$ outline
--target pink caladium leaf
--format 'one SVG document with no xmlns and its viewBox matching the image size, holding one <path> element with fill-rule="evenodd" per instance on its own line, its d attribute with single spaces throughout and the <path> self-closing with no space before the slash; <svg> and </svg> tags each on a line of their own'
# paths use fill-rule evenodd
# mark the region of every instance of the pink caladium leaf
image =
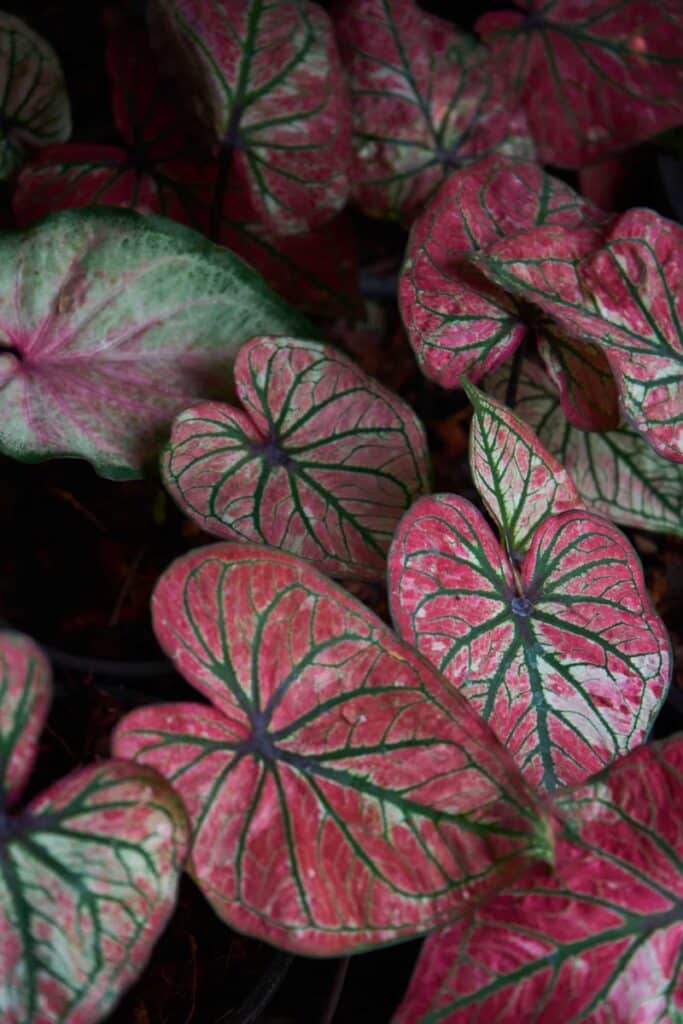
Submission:
<svg viewBox="0 0 683 1024">
<path fill-rule="evenodd" d="M 585 431 L 605 431 L 618 426 L 620 419 L 617 387 L 606 356 L 601 348 L 593 342 L 579 341 L 558 330 L 547 328 L 538 336 L 538 350 L 548 373 L 556 387 L 564 415 L 572 426 Z"/>
<path fill-rule="evenodd" d="M 0 12 L 0 115 L 2 122 L 0 133 L 0 180 L 6 179 L 16 171 L 23 161 L 27 147 L 36 147 L 67 139 L 71 131 L 70 107 L 62 70 L 57 57 L 49 43 L 22 21 L 7 12 Z"/>
<path fill-rule="evenodd" d="M 514 409 L 537 433 L 542 443 L 568 470 L 582 499 L 588 508 L 627 526 L 683 536 L 683 524 L 680 513 L 683 506 L 683 465 L 661 457 L 639 434 L 625 426 L 599 434 L 576 429 L 568 423 L 559 403 L 557 392 L 542 369 L 527 360 L 520 373 Z M 509 372 L 507 367 L 502 367 L 483 382 L 486 390 L 501 399 L 505 397 Z"/>
<path fill-rule="evenodd" d="M 209 6 L 201 0 L 151 0 L 149 11 L 152 33 L 195 90 L 198 110 L 226 169 L 246 189 L 260 220 L 277 233 L 295 233 L 324 223 L 344 206 L 348 193 L 348 168 L 351 156 L 349 99 L 329 19 L 322 9 L 307 0 L 288 0 L 268 5 L 256 0 L 227 0 Z"/>
<path fill-rule="evenodd" d="M 235 363 L 235 383 L 243 409 L 215 402 L 190 407 L 177 417 L 161 463 L 164 484 L 182 509 L 208 533 L 234 540 L 248 540 L 275 546 L 307 559 L 333 576 L 371 578 L 383 575 L 388 547 L 399 519 L 414 498 L 428 489 L 428 451 L 425 430 L 409 406 L 363 372 L 353 361 L 330 346 L 287 338 L 259 337 L 242 347 Z"/>
<path fill-rule="evenodd" d="M 604 350 L 618 385 L 624 415 L 662 455 L 683 462 L 683 334 L 680 311 L 683 275 L 683 228 L 648 209 L 632 209 L 615 221 L 603 242 L 587 255 L 580 233 L 557 228 L 538 228 L 532 238 L 527 232 L 504 240 L 474 258 L 478 267 L 496 284 L 533 303 L 574 336 L 595 342 Z"/>
<path fill-rule="evenodd" d="M 195 829 L 190 871 L 218 914 L 233 927 L 299 953 L 336 956 L 423 932 L 504 885 L 535 859 L 551 857 L 552 836 L 537 798 L 489 729 L 452 687 L 362 604 L 302 560 L 266 547 L 224 543 L 195 551 L 177 560 L 161 578 L 153 599 L 153 621 L 158 640 L 183 675 L 212 705 L 168 704 L 135 710 L 120 722 L 113 739 L 116 753 L 158 768 L 184 798 Z"/>
<path fill-rule="evenodd" d="M 474 409 L 470 438 L 470 468 L 474 483 L 485 506 L 499 527 L 507 550 L 512 557 L 527 551 L 538 525 L 549 515 L 584 507 L 568 472 L 558 460 L 545 449 L 533 431 L 504 405 L 465 382 L 465 389 Z"/>
<path fill-rule="evenodd" d="M 405 515 L 392 544 L 389 559 L 391 616 L 400 635 L 419 649 L 465 695 L 488 722 L 531 782 L 546 791 L 578 782 L 644 740 L 665 695 L 672 667 L 666 630 L 650 605 L 638 559 L 624 536 L 606 519 L 578 510 L 547 517 L 539 527 L 519 570 L 508 560 L 480 512 L 464 499 L 446 494 L 420 498 Z"/>
<path fill-rule="evenodd" d="M 124 990 L 137 978 L 174 907 L 178 881 L 189 844 L 188 820 L 180 800 L 159 774 L 144 766 L 108 760 L 75 772 L 57 782 L 22 809 L 14 806 L 32 768 L 51 695 L 50 667 L 34 642 L 19 634 L 2 631 L 0 641 L 0 1001 L 4 1024 L 95 1024 L 107 1015 Z"/>
<path fill-rule="evenodd" d="M 572 0 L 515 0 L 525 13 L 497 12 L 481 16 L 476 25 L 501 68 L 514 97 L 524 105 L 541 161 L 563 167 L 577 167 L 596 161 L 680 123 L 683 116 L 683 61 L 679 44 L 683 23 L 683 12 L 678 2 L 657 3 L 650 0 L 591 0 L 590 5 Z"/>
<path fill-rule="evenodd" d="M 571 188 L 530 161 L 506 159 L 496 154 L 450 175 L 412 227 L 399 287 L 399 305 L 412 345 L 424 373 L 444 387 L 458 387 L 466 375 L 473 383 L 504 361 L 523 339 L 530 325 L 529 313 L 500 289 L 487 283 L 468 261 L 471 256 L 512 234 L 544 224 L 559 224 L 568 228 L 595 227 L 597 240 L 607 216 L 578 195 Z"/>
<path fill-rule="evenodd" d="M 453 925 L 427 939 L 407 993 L 394 1018 L 394 1024 L 470 1024 L 482 1021 L 510 1024 L 533 1020 L 537 1024 L 659 1023 L 679 1020 L 683 1010 L 683 921 L 680 910 L 683 899 L 683 833 L 680 816 L 671 811 L 683 801 L 683 737 L 679 735 L 629 753 L 609 769 L 575 789 L 557 794 L 556 809 L 565 826 L 558 843 L 556 867 L 552 873 L 540 868 Z"/>
<path fill-rule="evenodd" d="M 497 67 L 490 61 L 486 50 L 446 21 L 420 10 L 414 0 L 343 0 L 334 7 L 336 32 L 351 85 L 355 156 L 352 175 L 352 194 L 362 210 L 373 216 L 410 220 L 452 169 L 496 151 L 531 160 L 536 153 L 521 108 L 512 106 Z"/>
<path fill-rule="evenodd" d="M 258 275 L 231 253 L 212 245 L 194 232 L 158 218 L 144 218 L 127 210 L 63 211 L 27 231 L 7 234 L 0 240 L 0 448 L 18 458 L 35 459 L 67 454 L 89 459 L 101 474 L 115 478 L 140 475 L 144 461 L 153 456 L 174 415 L 198 396 L 229 392 L 232 361 L 240 343 L 260 330 L 309 332 L 308 323 L 269 291 Z"/>
</svg>

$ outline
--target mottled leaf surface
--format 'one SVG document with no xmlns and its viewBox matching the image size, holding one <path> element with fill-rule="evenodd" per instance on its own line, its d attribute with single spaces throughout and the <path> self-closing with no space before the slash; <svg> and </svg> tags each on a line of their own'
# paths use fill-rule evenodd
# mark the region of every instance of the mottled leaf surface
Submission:
<svg viewBox="0 0 683 1024">
<path fill-rule="evenodd" d="M 683 330 L 681 324 L 681 298 L 683 286 L 683 227 L 647 209 L 633 209 L 616 220 L 602 243 L 587 255 L 582 233 L 553 228 L 536 229 L 533 238 L 524 233 L 502 241 L 476 257 L 476 265 L 496 284 L 533 303 L 558 322 L 569 334 L 597 343 L 605 353 L 618 386 L 623 413 L 662 456 L 683 462 Z"/>
<path fill-rule="evenodd" d="M 409 406 L 367 375 L 356 364 L 330 346 L 285 338 L 255 338 L 242 348 L 235 363 L 235 382 L 243 410 L 219 403 L 202 403 L 178 415 L 161 464 L 164 484 L 183 510 L 209 533 L 235 540 L 248 540 L 275 546 L 312 561 L 331 575 L 376 578 L 382 575 L 393 530 L 412 500 L 428 488 L 428 450 L 424 429 Z"/>
<path fill-rule="evenodd" d="M 499 65 L 515 98 L 524 105 L 541 161 L 558 166 L 579 167 L 610 155 L 616 149 L 626 148 L 681 122 L 683 115 L 683 60 L 679 43 L 683 25 L 683 10 L 676 0 L 660 3 L 649 0 L 567 0 L 515 0 L 524 13 L 508 11 L 486 14 L 475 24 Z"/>
<path fill-rule="evenodd" d="M 522 553 L 528 549 L 535 531 L 546 516 L 582 507 L 582 503 L 570 476 L 558 460 L 545 449 L 533 431 L 504 405 L 467 383 L 465 389 L 474 409 L 470 435 L 470 468 L 474 483 L 485 506 L 498 525 L 507 550 L 512 554 Z"/>
<path fill-rule="evenodd" d="M 0 12 L 0 114 L 2 121 L 0 132 L 0 180 L 7 178 L 15 172 L 23 161 L 26 148 L 68 139 L 71 129 L 70 108 L 62 70 L 56 55 L 48 42 L 32 30 L 21 20 L 6 12 Z"/>
<path fill-rule="evenodd" d="M 48 710 L 51 694 L 51 674 L 49 665 L 41 650 L 28 636 L 3 629 L 0 633 L 0 806 L 6 806 L 20 797 L 33 767 L 39 738 Z"/>
<path fill-rule="evenodd" d="M 197 110 L 231 176 L 244 186 L 261 221 L 279 233 L 295 233 L 323 223 L 344 206 L 348 193 L 348 167 L 351 156 L 349 99 L 330 24 L 325 11 L 307 0 L 226 0 L 219 4 L 207 4 L 202 0 L 154 0 L 148 5 L 152 34 L 197 98 Z"/>
<path fill-rule="evenodd" d="M 488 58 L 486 50 L 444 20 L 424 12 L 411 0 L 344 0 L 335 5 L 335 26 L 351 87 L 354 140 L 352 195 L 363 210 L 372 216 L 411 219 L 450 171 L 495 151 L 532 160 L 535 152 L 522 110 L 511 105 L 497 67 Z"/>
<path fill-rule="evenodd" d="M 417 647 L 471 702 L 492 727 L 532 784 L 547 791 L 578 782 L 644 740 L 664 697 L 671 671 L 667 631 L 650 606 L 639 562 L 625 537 L 603 518 L 577 510 L 546 518 L 539 527 L 517 574 L 480 513 L 467 500 L 446 494 L 419 499 L 403 518 L 389 555 L 391 613 L 398 633 Z"/>
<path fill-rule="evenodd" d="M 405 999 L 394 1017 L 394 1024 L 515 1024 L 532 1019 L 536 1024 L 660 1024 L 678 1021 L 683 1013 L 683 832 L 680 816 L 671 811 L 683 801 L 683 738 L 677 735 L 663 742 L 639 748 L 584 785 L 557 795 L 556 809 L 566 828 L 558 841 L 556 867 L 552 873 L 541 868 L 530 871 L 525 879 L 446 929 L 427 938 Z"/>
<path fill-rule="evenodd" d="M 154 628 L 161 644 L 181 673 L 212 705 L 170 704 L 135 710 L 119 723 L 113 745 L 117 753 L 157 767 L 183 796 L 195 828 L 190 870 L 213 907 L 233 927 L 302 954 L 337 955 L 422 932 L 505 884 L 533 858 L 551 858 L 545 819 L 531 790 L 485 724 L 443 678 L 360 603 L 313 568 L 285 553 L 249 545 L 221 544 L 198 550 L 177 560 L 161 578 L 153 599 Z"/>
<path fill-rule="evenodd" d="M 33 459 L 62 455 L 87 457 L 103 475 L 118 477 L 139 475 L 143 461 L 153 455 L 173 416 L 198 396 L 229 391 L 232 360 L 241 342 L 262 330 L 308 332 L 308 324 L 267 289 L 257 274 L 228 252 L 211 245 L 195 233 L 158 218 L 147 219 L 127 211 L 93 210 L 61 212 L 27 231 L 7 234 L 0 239 L 0 448 L 18 458 Z"/>
<path fill-rule="evenodd" d="M 626 526 L 683 535 L 683 464 L 663 458 L 637 433 L 624 425 L 604 433 L 592 433 L 576 429 L 568 423 L 559 404 L 557 393 L 549 379 L 539 367 L 527 360 L 520 374 L 514 411 L 530 424 L 543 444 L 568 470 L 582 499 L 589 508 Z M 508 379 L 508 367 L 502 367 L 484 382 L 485 389 L 504 400 Z"/>
<path fill-rule="evenodd" d="M 445 387 L 459 386 L 465 376 L 474 382 L 500 364 L 521 342 L 531 324 L 528 312 L 503 291 L 487 282 L 469 263 L 470 256 L 513 234 L 544 224 L 556 224 L 572 228 L 604 225 L 606 215 L 535 163 L 493 155 L 451 174 L 412 226 L 399 287 L 399 307 L 423 373 Z M 532 242 L 526 252 L 538 251 Z"/>
</svg>

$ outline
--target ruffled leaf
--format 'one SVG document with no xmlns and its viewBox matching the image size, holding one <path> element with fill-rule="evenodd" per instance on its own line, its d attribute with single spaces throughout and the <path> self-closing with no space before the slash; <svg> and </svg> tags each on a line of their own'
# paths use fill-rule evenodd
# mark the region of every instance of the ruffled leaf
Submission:
<svg viewBox="0 0 683 1024">
<path fill-rule="evenodd" d="M 683 737 L 679 736 L 633 751 L 607 771 L 574 790 L 558 794 L 556 807 L 567 826 L 558 843 L 556 868 L 552 874 L 541 868 L 530 871 L 521 884 L 509 889 L 448 928 L 427 938 L 407 993 L 393 1024 L 470 1024 L 481 1021 L 514 1024 L 531 1019 L 538 1024 L 602 1024 L 606 1022 L 649 1024 L 678 1020 L 683 1012 L 683 925 L 680 908 L 683 897 L 683 833 L 680 816 L 671 811 L 683 801 Z"/>
<path fill-rule="evenodd" d="M 0 632 L 0 814 L 20 797 L 33 767 L 39 739 L 48 710 L 51 697 L 51 673 L 49 664 L 39 647 L 28 637 L 16 632 L 4 630 Z"/>
<path fill-rule="evenodd" d="M 400 636 L 417 647 L 463 693 L 492 727 L 531 783 L 547 791 L 578 782 L 643 741 L 664 698 L 671 671 L 668 640 L 664 626 L 651 607 L 637 558 L 623 535 L 604 519 L 578 510 L 546 518 L 537 531 L 517 576 L 481 514 L 466 499 L 440 494 L 418 500 L 406 514 L 392 544 L 389 559 L 391 614 Z"/>
<path fill-rule="evenodd" d="M 311 567 L 282 552 L 246 545 L 221 544 L 193 552 L 176 561 L 160 580 L 153 601 L 154 627 L 160 642 L 184 677 L 213 705 L 158 705 L 130 713 L 118 726 L 113 745 L 119 754 L 157 767 L 184 797 L 196 832 L 190 870 L 217 913 L 233 927 L 299 953 L 336 956 L 422 932 L 499 887 L 533 858 L 551 856 L 545 820 L 532 792 L 482 720 L 445 681 L 365 607 Z"/>
<path fill-rule="evenodd" d="M 177 419 L 161 465 L 165 485 L 183 510 L 206 531 L 217 536 L 272 545 L 309 560 L 331 575 L 376 578 L 382 575 L 393 530 L 406 507 L 428 487 L 428 450 L 424 429 L 408 405 L 365 374 L 357 365 L 332 347 L 288 338 L 255 338 L 241 349 L 235 364 L 236 387 L 244 410 L 218 403 L 206 403 L 186 409 Z"/>
</svg>

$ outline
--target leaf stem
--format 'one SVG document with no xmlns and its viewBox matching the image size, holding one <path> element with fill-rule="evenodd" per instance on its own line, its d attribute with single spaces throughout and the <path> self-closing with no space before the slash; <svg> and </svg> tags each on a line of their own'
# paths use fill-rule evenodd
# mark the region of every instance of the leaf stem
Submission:
<svg viewBox="0 0 683 1024">
<path fill-rule="evenodd" d="M 214 1020 L 214 1024 L 252 1024 L 256 1021 L 275 995 L 286 975 L 294 958 L 292 954 L 277 952 L 271 960 L 259 984 L 234 1011 L 229 1011 Z"/>
<path fill-rule="evenodd" d="M 319 1024 L 332 1024 L 334 1017 L 336 1013 L 343 990 L 347 974 L 350 961 L 348 956 L 340 960 L 326 1007 Z"/>
<path fill-rule="evenodd" d="M 523 363 L 526 354 L 528 339 L 528 334 L 522 341 L 515 351 L 513 356 L 510 375 L 507 384 L 505 395 L 505 403 L 510 409 L 514 409 L 516 403 L 518 387 Z"/>
<path fill-rule="evenodd" d="M 218 160 L 218 172 L 212 200 L 210 219 L 210 240 L 215 243 L 219 242 L 222 217 L 223 205 L 234 149 L 240 147 L 240 140 L 238 128 L 242 112 L 240 107 L 236 105 L 231 114 L 225 135 L 221 144 Z"/>
</svg>

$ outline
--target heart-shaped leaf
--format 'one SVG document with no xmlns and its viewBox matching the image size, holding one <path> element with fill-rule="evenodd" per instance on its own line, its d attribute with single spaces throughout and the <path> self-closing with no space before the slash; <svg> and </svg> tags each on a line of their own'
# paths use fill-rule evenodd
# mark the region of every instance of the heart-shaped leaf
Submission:
<svg viewBox="0 0 683 1024">
<path fill-rule="evenodd" d="M 121 994 L 139 975 L 174 906 L 176 890 L 189 839 L 188 821 L 179 799 L 156 772 L 143 766 L 110 761 L 75 772 L 53 785 L 21 811 L 12 806 L 30 771 L 50 698 L 50 669 L 38 648 L 27 637 L 5 632 L 0 634 L 0 752 L 3 764 L 0 791 L 0 1002 L 3 1024 L 93 1024 L 107 1015 Z"/>
<path fill-rule="evenodd" d="M 681 917 L 683 840 L 680 816 L 672 811 L 683 802 L 683 737 L 679 736 L 631 752 L 605 772 L 577 788 L 557 795 L 556 806 L 567 827 L 558 842 L 556 867 L 552 873 L 541 868 L 529 872 L 522 883 L 502 893 L 451 926 L 427 939 L 407 993 L 393 1024 L 469 1024 L 480 1021 L 513 1024 L 532 1019 L 535 1024 L 601 1024 L 605 1022 L 649 1024 L 678 1021 L 683 1013 L 683 921 Z"/>
<path fill-rule="evenodd" d="M 350 76 L 355 154 L 351 193 L 364 211 L 373 216 L 410 219 L 452 169 L 496 151 L 531 160 L 535 153 L 521 109 L 510 105 L 498 69 L 488 58 L 486 50 L 444 20 L 424 12 L 411 0 L 344 0 L 336 5 L 335 25 L 343 60 Z"/>
<path fill-rule="evenodd" d="M 644 739 L 663 700 L 670 676 L 670 656 L 666 630 L 650 606 L 638 560 L 624 536 L 603 518 L 577 510 L 546 518 L 538 529 L 517 575 L 481 514 L 467 500 L 446 494 L 420 498 L 403 518 L 389 555 L 390 599 L 393 620 L 401 636 L 425 654 L 470 701 L 489 723 L 531 782 L 547 791 L 580 781 Z"/>
<path fill-rule="evenodd" d="M 116 478 L 139 475 L 144 460 L 153 455 L 174 414 L 198 396 L 229 391 L 231 363 L 239 344 L 258 331 L 310 333 L 307 323 L 268 290 L 256 273 L 228 252 L 212 245 L 193 232 L 158 218 L 146 219 L 126 210 L 63 211 L 27 232 L 7 234 L 0 241 L 0 447 L 15 457 L 31 459 L 73 454 L 89 459 L 101 474 Z"/>
<path fill-rule="evenodd" d="M 2 121 L 0 132 L 0 181 L 14 173 L 23 161 L 26 147 L 40 146 L 67 139 L 71 131 L 71 115 L 62 70 L 56 55 L 48 42 L 29 28 L 23 21 L 5 12 L 0 12 L 0 114 Z"/>
<path fill-rule="evenodd" d="M 372 578 L 383 575 L 388 547 L 397 522 L 415 497 L 428 489 L 428 450 L 424 429 L 409 406 L 367 375 L 356 364 L 330 346 L 291 339 L 266 337 L 253 339 L 241 349 L 234 366 L 237 392 L 245 411 L 220 403 L 202 403 L 179 414 L 161 464 L 164 483 L 183 510 L 206 531 L 217 536 L 272 545 L 307 559 L 331 575 Z"/>
<path fill-rule="evenodd" d="M 217 913 L 235 928 L 300 953 L 335 956 L 422 932 L 500 887 L 534 858 L 551 856 L 546 822 L 537 800 L 486 725 L 444 679 L 361 604 L 313 568 L 283 552 L 247 545 L 220 544 L 196 551 L 177 560 L 161 578 L 153 599 L 153 620 L 158 639 L 179 670 L 214 705 L 170 704 L 133 711 L 118 725 L 113 744 L 117 753 L 157 767 L 184 797 L 195 829 L 190 870 Z"/>
<path fill-rule="evenodd" d="M 633 209 L 616 220 L 601 245 L 588 255 L 580 232 L 556 228 L 542 228 L 501 241 L 474 258 L 477 266 L 496 284 L 540 307 L 569 333 L 602 346 L 618 384 L 624 415 L 663 456 L 683 462 L 683 331 L 680 311 L 683 275 L 683 228 L 649 210 Z"/>
<path fill-rule="evenodd" d="M 539 367 L 527 360 L 520 374 L 514 411 L 530 424 L 543 444 L 568 470 L 582 499 L 590 509 L 628 526 L 683 535 L 683 524 L 680 513 L 683 506 L 683 464 L 673 462 L 658 455 L 640 435 L 624 426 L 601 434 L 575 429 L 566 420 L 551 382 Z M 485 382 L 485 388 L 500 399 L 505 396 L 509 374 L 507 367 L 502 367 Z"/>
<path fill-rule="evenodd" d="M 284 0 L 274 5 L 255 0 L 224 0 L 219 4 L 207 4 L 202 0 L 152 0 L 148 6 L 152 33 L 175 66 L 195 90 L 199 111 L 225 167 L 246 190 L 260 220 L 279 233 L 295 233 L 323 223 L 344 206 L 348 193 L 348 167 L 351 157 L 349 100 L 329 20 L 324 11 L 307 0 Z"/>
<path fill-rule="evenodd" d="M 525 13 L 507 11 L 486 14 L 475 23 L 503 72 L 514 97 L 524 105 L 542 162 L 565 167 L 578 167 L 610 155 L 615 149 L 626 148 L 681 122 L 683 115 L 683 60 L 679 43 L 683 25 L 683 12 L 678 2 L 659 3 L 648 0 L 590 0 L 589 5 L 571 0 L 515 0 Z"/>
<path fill-rule="evenodd" d="M 508 159 L 495 155 L 451 174 L 412 227 L 399 288 L 399 308 L 423 372 L 445 388 L 459 386 L 464 376 L 475 382 L 502 362 L 517 347 L 531 324 L 527 312 L 503 291 L 490 285 L 468 264 L 468 258 L 509 235 L 542 224 L 560 224 L 570 228 L 603 225 L 607 216 L 583 199 L 568 186 L 532 162 Z"/>
<path fill-rule="evenodd" d="M 582 503 L 568 472 L 543 446 L 533 431 L 504 405 L 465 382 L 465 389 L 474 409 L 470 438 L 470 468 L 474 483 L 485 506 L 499 526 L 507 551 L 514 556 L 527 550 L 536 529 L 546 516 L 582 507 Z"/>
</svg>

